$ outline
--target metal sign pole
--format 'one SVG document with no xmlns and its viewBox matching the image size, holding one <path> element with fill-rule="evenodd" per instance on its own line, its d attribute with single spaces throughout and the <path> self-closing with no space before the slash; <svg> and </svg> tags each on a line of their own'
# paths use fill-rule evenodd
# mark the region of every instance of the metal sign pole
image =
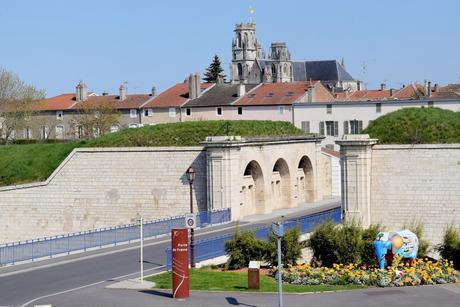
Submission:
<svg viewBox="0 0 460 307">
<path fill-rule="evenodd" d="M 140 255 L 141 273 L 141 283 L 143 283 L 144 279 L 144 267 L 143 262 L 144 264 L 143 257 L 143 219 L 141 216 L 140 221 L 140 247 L 141 251 Z"/>
<path fill-rule="evenodd" d="M 281 255 L 281 237 L 278 237 L 277 243 L 278 255 L 278 284 L 279 292 L 278 290 L 279 302 L 279 307 L 283 307 L 282 292 L 282 274 Z"/>
</svg>

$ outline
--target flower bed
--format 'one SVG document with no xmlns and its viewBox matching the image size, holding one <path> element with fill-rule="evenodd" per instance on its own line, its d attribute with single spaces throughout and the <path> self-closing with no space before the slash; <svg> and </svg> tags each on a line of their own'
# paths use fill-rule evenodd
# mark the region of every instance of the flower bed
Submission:
<svg viewBox="0 0 460 307">
<path fill-rule="evenodd" d="M 392 267 L 385 269 L 372 268 L 364 266 L 357 266 L 353 264 L 334 264 L 332 268 L 322 267 L 314 268 L 307 264 L 299 264 L 295 266 L 289 266 L 282 270 L 282 278 L 285 283 L 304 285 L 357 285 L 386 287 L 397 286 L 395 287 L 454 283 L 456 280 L 456 271 L 454 270 L 452 262 L 445 260 L 434 262 L 422 259 L 418 259 L 413 267 L 401 262 L 394 263 Z M 272 272 L 276 274 L 277 268 L 275 267 Z"/>
</svg>

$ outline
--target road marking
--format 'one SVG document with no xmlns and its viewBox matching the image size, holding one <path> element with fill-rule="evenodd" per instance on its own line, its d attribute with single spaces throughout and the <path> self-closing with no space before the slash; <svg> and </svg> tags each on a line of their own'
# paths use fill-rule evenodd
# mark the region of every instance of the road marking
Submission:
<svg viewBox="0 0 460 307">
<path fill-rule="evenodd" d="M 128 277 L 132 275 L 140 274 L 140 271 L 137 272 L 128 274 L 120 276 L 97 282 L 70 289 L 50 294 L 38 297 L 31 300 L 21 305 L 21 307 L 25 307 L 32 303 L 42 299 L 47 298 L 54 296 L 71 292 L 79 290 L 90 287 L 107 282 L 115 280 L 122 279 Z M 155 270 L 162 269 L 166 267 L 166 265 L 162 265 L 164 266 L 160 266 L 149 269 L 143 271 L 145 272 Z M 50 306 L 52 305 L 47 305 Z"/>
</svg>

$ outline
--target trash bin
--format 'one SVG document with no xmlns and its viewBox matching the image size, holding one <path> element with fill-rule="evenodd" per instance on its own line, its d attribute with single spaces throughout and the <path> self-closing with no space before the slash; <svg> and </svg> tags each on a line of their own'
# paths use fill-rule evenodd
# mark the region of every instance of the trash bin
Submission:
<svg viewBox="0 0 460 307">
<path fill-rule="evenodd" d="M 250 263 L 248 269 L 248 289 L 260 290 L 260 261 L 250 261 Z"/>
</svg>

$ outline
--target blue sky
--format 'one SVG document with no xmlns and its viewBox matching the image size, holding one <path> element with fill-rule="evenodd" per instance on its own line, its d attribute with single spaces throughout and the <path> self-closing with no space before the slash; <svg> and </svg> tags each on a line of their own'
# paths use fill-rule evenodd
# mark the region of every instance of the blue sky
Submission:
<svg viewBox="0 0 460 307">
<path fill-rule="evenodd" d="M 133 0 L 129 1 L 107 0 L 39 0 L 2 1 L 0 8 L 0 67 L 16 72 L 24 80 L 46 90 L 48 96 L 73 91 L 78 80 L 84 80 L 92 91 L 115 93 L 122 82 L 127 81 L 129 93 L 148 92 L 153 84 L 161 91 L 177 82 L 182 82 L 190 72 L 203 72 L 215 53 L 220 56 L 227 72 L 230 59 L 234 23 L 249 20 L 249 7 L 251 1 L 256 11 L 254 17 L 257 27 L 257 36 L 266 52 L 271 41 L 286 41 L 291 51 L 292 58 L 297 60 L 344 59 L 348 70 L 355 78 L 364 80 L 368 88 L 376 88 L 382 81 L 395 88 L 404 83 L 428 79 L 441 84 L 460 82 L 460 27 L 458 21 L 460 0 L 347 0 L 331 0 L 325 1 L 295 0 L 193 0 Z"/>
</svg>

